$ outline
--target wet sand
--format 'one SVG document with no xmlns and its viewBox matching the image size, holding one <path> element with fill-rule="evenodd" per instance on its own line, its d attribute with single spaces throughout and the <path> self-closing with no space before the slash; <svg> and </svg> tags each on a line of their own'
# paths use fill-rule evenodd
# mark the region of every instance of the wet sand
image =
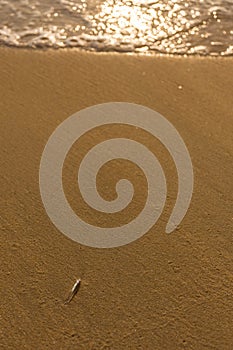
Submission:
<svg viewBox="0 0 233 350">
<path fill-rule="evenodd" d="M 1 311 L 0 343 L 2 349 L 139 349 L 200 350 L 213 349 L 230 350 L 233 346 L 232 324 L 233 320 L 233 246 L 232 242 L 233 222 L 232 208 L 233 198 L 232 176 L 233 172 L 233 118 L 232 81 L 233 71 L 232 58 L 141 57 L 130 55 L 82 53 L 75 50 L 44 51 L 20 50 L 0 48 L 0 76 L 1 174 L 0 178 L 1 196 L 1 264 L 0 289 Z M 95 104 L 114 101 L 124 101 L 145 105 L 161 113 L 178 129 L 186 144 L 193 162 L 195 181 L 193 197 L 187 214 L 177 230 L 169 235 L 165 234 L 165 226 L 176 197 L 177 183 L 174 166 L 169 156 L 159 143 L 133 132 L 131 136 L 145 141 L 161 161 L 166 175 L 169 195 L 164 212 L 153 228 L 140 239 L 128 245 L 112 249 L 96 249 L 83 246 L 69 239 L 55 228 L 47 216 L 40 197 L 38 175 L 41 156 L 47 140 L 56 127 L 69 116 L 81 109 Z M 85 218 L 104 226 L 110 226 L 125 218 L 100 218 L 89 214 L 86 207 L 76 199 L 73 183 L 75 169 L 75 154 L 81 147 L 77 148 L 64 170 L 64 186 L 68 199 Z M 63 305 L 77 277 L 82 279 L 81 288 L 70 304 Z M 105 188 L 107 176 L 106 170 L 99 182 L 100 190 L 109 200 L 114 193 Z M 139 191 L 138 198 L 139 207 L 145 198 L 139 175 L 135 181 Z M 131 165 L 119 164 L 132 177 Z M 138 211 L 138 205 L 131 207 L 130 218 Z M 84 150 L 89 141 L 88 137 L 83 144 Z M 107 134 L 110 138 L 112 130 L 107 130 Z"/>
</svg>

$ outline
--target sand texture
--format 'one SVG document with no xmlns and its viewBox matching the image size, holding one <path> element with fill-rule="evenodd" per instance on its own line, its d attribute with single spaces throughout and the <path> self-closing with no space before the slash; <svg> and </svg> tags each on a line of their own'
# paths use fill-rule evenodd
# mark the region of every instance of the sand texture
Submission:
<svg viewBox="0 0 233 350">
<path fill-rule="evenodd" d="M 1 206 L 0 345 L 1 349 L 29 349 L 140 350 L 233 350 L 233 215 L 232 211 L 233 195 L 232 175 L 233 171 L 233 120 L 232 116 L 233 104 L 233 59 L 203 58 L 141 57 L 119 54 L 107 54 L 81 53 L 75 50 L 41 51 L 7 49 L 1 48 L 0 53 L 0 113 L 1 141 L 0 145 L 1 167 L 0 183 L 1 193 Z M 91 212 L 80 199 L 80 194 L 74 184 L 78 162 L 93 141 L 110 138 L 116 133 L 134 138 L 146 144 L 156 154 L 162 165 L 166 176 L 169 194 L 164 212 L 154 227 L 140 239 L 128 245 L 112 249 L 96 249 L 80 245 L 59 232 L 49 219 L 41 201 L 38 178 L 41 155 L 48 138 L 57 126 L 70 115 L 88 106 L 111 101 L 132 102 L 150 107 L 165 116 L 180 132 L 189 150 L 194 167 L 195 183 L 192 201 L 188 212 L 178 229 L 170 235 L 165 234 L 165 227 L 176 197 L 177 189 L 177 178 L 174 165 L 166 151 L 159 142 L 136 130 L 96 130 L 95 135 L 84 139 L 72 149 L 64 168 L 64 187 L 67 197 L 75 210 L 86 220 L 104 227 L 126 222 L 133 218 L 144 205 L 146 184 L 141 173 L 130 164 L 118 161 L 119 171 L 112 172 L 116 175 L 109 178 L 107 165 L 98 181 L 100 193 L 108 199 L 114 198 L 114 185 L 121 171 L 135 182 L 137 203 L 118 215 L 101 215 Z M 82 279 L 81 288 L 70 304 L 63 305 L 77 277 Z"/>
</svg>

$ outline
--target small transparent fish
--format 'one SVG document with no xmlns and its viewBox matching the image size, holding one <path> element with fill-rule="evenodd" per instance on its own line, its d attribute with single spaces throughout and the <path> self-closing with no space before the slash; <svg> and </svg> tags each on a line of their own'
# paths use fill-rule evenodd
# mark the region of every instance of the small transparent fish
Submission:
<svg viewBox="0 0 233 350">
<path fill-rule="evenodd" d="M 80 287 L 81 281 L 81 279 L 77 279 L 72 288 L 70 293 L 69 294 L 69 295 L 65 301 L 65 304 L 67 304 L 71 302 L 74 297 L 77 293 Z"/>
</svg>

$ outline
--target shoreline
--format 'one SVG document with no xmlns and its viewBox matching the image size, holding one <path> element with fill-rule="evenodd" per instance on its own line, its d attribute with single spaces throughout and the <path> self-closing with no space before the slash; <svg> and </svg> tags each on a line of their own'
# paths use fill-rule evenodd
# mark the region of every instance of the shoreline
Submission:
<svg viewBox="0 0 233 350">
<path fill-rule="evenodd" d="M 174 53 L 150 52 L 141 52 L 123 51 L 111 50 L 113 51 L 101 50 L 97 51 L 97 50 L 86 49 L 81 47 L 34 47 L 16 46 L 4 44 L 0 44 L 0 50 L 14 50 L 40 52 L 49 52 L 75 51 L 78 53 L 104 55 L 118 55 L 140 57 L 151 57 L 158 58 L 156 57 L 169 58 L 176 58 L 180 57 L 185 59 L 190 58 L 213 59 L 233 59 L 233 54 L 229 55 L 213 54 L 197 54 L 199 53 L 194 54 L 186 53 L 188 54 Z"/>
</svg>

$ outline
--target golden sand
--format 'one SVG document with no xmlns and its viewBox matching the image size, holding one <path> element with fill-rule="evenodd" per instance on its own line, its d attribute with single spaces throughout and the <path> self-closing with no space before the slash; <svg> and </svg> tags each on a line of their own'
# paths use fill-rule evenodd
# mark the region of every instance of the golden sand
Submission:
<svg viewBox="0 0 233 350">
<path fill-rule="evenodd" d="M 1 300 L 0 343 L 2 349 L 101 349 L 122 350 L 131 349 L 202 350 L 213 349 L 230 350 L 233 346 L 232 324 L 233 320 L 233 247 L 232 243 L 233 223 L 232 205 L 233 201 L 233 141 L 232 94 L 233 60 L 220 58 L 148 57 L 130 55 L 82 53 L 76 50 L 42 51 L 7 49 L 1 48 L 0 53 L 0 67 L 1 183 L 1 263 L 0 296 Z M 148 142 L 163 164 L 167 179 L 169 196 L 165 210 L 160 219 L 152 229 L 140 239 L 128 245 L 113 249 L 96 249 L 83 246 L 69 239 L 55 228 L 47 216 L 40 197 L 38 177 L 40 161 L 43 149 L 50 135 L 60 123 L 75 112 L 92 105 L 111 101 L 124 101 L 145 105 L 157 111 L 167 118 L 179 131 L 186 144 L 192 159 L 195 177 L 195 186 L 191 205 L 179 229 L 170 235 L 165 234 L 165 226 L 176 197 L 177 181 L 171 160 L 159 143 L 139 135 L 142 141 Z M 133 216 L 140 208 L 133 206 L 122 216 L 108 219 L 89 214 L 87 208 L 77 200 L 73 185 L 75 165 L 67 165 L 64 171 L 64 185 L 69 199 L 77 210 L 89 220 L 97 220 L 102 226 L 114 225 L 114 220 L 124 223 L 126 214 Z M 69 304 L 63 305 L 77 277 L 82 279 L 80 291 Z M 144 202 L 143 189 L 147 186 L 143 182 L 138 184 L 138 207 Z M 106 195 L 105 180 L 99 179 L 100 192 Z M 83 147 L 88 146 L 88 137 Z M 122 171 L 126 165 L 120 164 Z"/>
</svg>

